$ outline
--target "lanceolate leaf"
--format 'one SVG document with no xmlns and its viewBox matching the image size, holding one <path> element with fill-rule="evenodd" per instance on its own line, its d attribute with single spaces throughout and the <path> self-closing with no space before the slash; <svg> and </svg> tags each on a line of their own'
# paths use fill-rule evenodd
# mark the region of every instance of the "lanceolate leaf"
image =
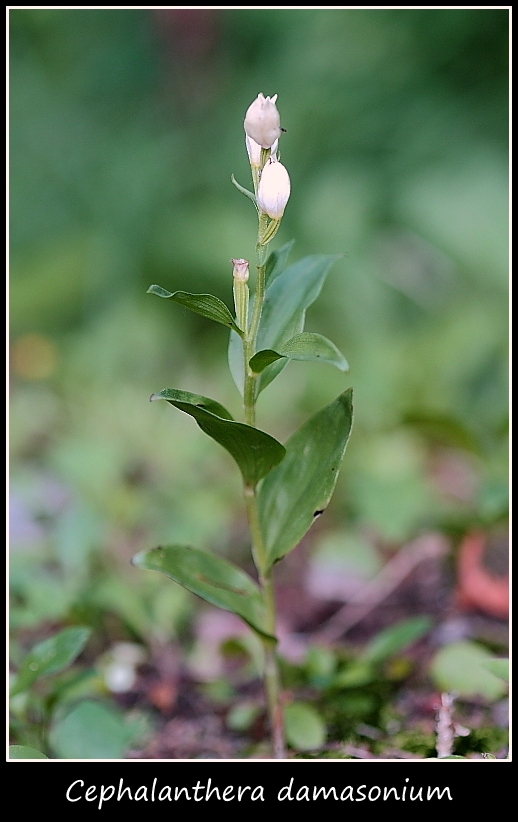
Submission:
<svg viewBox="0 0 518 822">
<path fill-rule="evenodd" d="M 233 317 L 226 305 L 218 298 L 212 295 L 206 294 L 195 294 L 179 291 L 172 293 L 157 285 L 152 285 L 148 288 L 147 293 L 151 293 L 166 299 L 171 299 L 194 312 L 214 321 L 222 324 L 234 330 L 242 337 L 243 333 L 236 324 Z"/>
<path fill-rule="evenodd" d="M 348 370 L 348 364 L 344 357 L 332 342 L 320 334 L 305 332 L 301 332 L 286 342 L 278 352 L 268 349 L 257 352 L 250 360 L 250 368 L 256 373 L 260 373 L 270 364 L 281 358 L 292 359 L 304 361 L 320 361 L 334 365 L 342 371 Z"/>
<path fill-rule="evenodd" d="M 195 418 L 200 428 L 209 436 L 225 448 L 232 456 L 240 469 L 246 485 L 253 486 L 284 458 L 285 448 L 271 436 L 253 427 L 232 420 L 231 415 L 218 403 L 205 397 L 173 389 L 166 389 L 151 396 L 151 400 L 165 399 L 171 404 Z"/>
<path fill-rule="evenodd" d="M 278 249 L 273 251 L 269 254 L 266 266 L 266 282 L 268 286 L 285 270 L 290 252 L 294 244 L 294 240 L 291 240 Z"/>
<path fill-rule="evenodd" d="M 41 676 L 61 671 L 71 664 L 83 649 L 91 632 L 90 628 L 77 626 L 67 628 L 35 645 L 24 659 L 10 692 L 12 696 L 26 689 Z"/>
<path fill-rule="evenodd" d="M 193 393 L 174 389 L 164 389 L 164 390 L 150 397 L 150 401 L 164 399 L 175 405 L 182 403 L 189 404 L 205 410 L 221 418 L 232 421 L 233 418 L 226 408 L 216 401 L 202 395 L 198 395 Z"/>
<path fill-rule="evenodd" d="M 228 350 L 228 361 L 230 371 L 236 386 L 241 395 L 244 396 L 244 380 L 245 374 L 243 348 L 242 342 L 239 336 L 235 331 L 231 329 L 230 334 Z"/>
<path fill-rule="evenodd" d="M 370 641 L 359 657 L 360 661 L 375 664 L 382 662 L 405 649 L 409 645 L 417 641 L 432 628 L 431 618 L 424 616 L 418 616 L 402 620 L 384 629 Z"/>
<path fill-rule="evenodd" d="M 335 486 L 341 462 L 348 440 L 352 423 L 352 390 L 349 389 L 307 421 L 286 443 L 286 455 L 283 461 L 266 476 L 259 490 L 258 498 L 261 527 L 270 567 L 298 544 L 313 522 L 327 507 Z"/>
<path fill-rule="evenodd" d="M 188 546 L 178 545 L 163 546 L 139 554 L 133 558 L 132 563 L 142 569 L 159 571 L 208 602 L 223 609 L 233 612 L 243 619 L 254 629 L 265 636 L 269 636 L 265 626 L 265 613 L 264 604 L 258 586 L 246 573 L 223 558 Z"/>
<path fill-rule="evenodd" d="M 314 255 L 305 258 L 290 266 L 275 278 L 267 288 L 263 308 L 256 346 L 258 350 L 269 349 L 277 352 L 282 351 L 283 345 L 295 335 L 303 331 L 306 310 L 318 297 L 330 267 L 338 259 L 340 255 Z M 284 358 L 273 363 L 265 369 L 258 381 L 259 391 L 263 390 L 282 369 L 288 360 Z"/>
</svg>

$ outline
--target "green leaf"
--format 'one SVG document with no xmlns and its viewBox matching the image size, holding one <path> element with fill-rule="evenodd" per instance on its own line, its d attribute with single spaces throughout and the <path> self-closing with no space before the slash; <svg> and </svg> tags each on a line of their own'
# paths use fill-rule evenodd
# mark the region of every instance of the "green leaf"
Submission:
<svg viewBox="0 0 518 822">
<path fill-rule="evenodd" d="M 265 613 L 264 604 L 258 586 L 244 571 L 221 557 L 189 546 L 171 545 L 142 552 L 133 558 L 132 563 L 142 569 L 159 571 L 211 604 L 236 614 L 262 635 L 269 636 L 265 626 Z"/>
<path fill-rule="evenodd" d="M 352 423 L 352 390 L 349 389 L 307 421 L 286 443 L 286 455 L 281 463 L 266 476 L 259 490 L 258 499 L 261 527 L 270 566 L 279 560 L 299 542 L 315 520 L 327 507 L 337 481 L 338 473 L 348 440 Z"/>
<path fill-rule="evenodd" d="M 483 450 L 477 437 L 462 420 L 450 415 L 414 410 L 403 415 L 402 423 L 414 428 L 429 439 L 452 447 L 471 451 L 479 456 Z"/>
<path fill-rule="evenodd" d="M 221 418 L 232 421 L 233 418 L 226 408 L 216 401 L 210 398 L 192 393 L 174 389 L 163 389 L 165 390 L 151 396 L 150 401 L 161 399 L 165 399 L 171 403 L 176 405 L 179 403 L 189 404 L 205 410 Z"/>
<path fill-rule="evenodd" d="M 235 331 L 231 330 L 230 334 L 228 350 L 228 360 L 229 368 L 235 384 L 242 397 L 244 395 L 244 380 L 245 374 L 242 342 L 239 336 Z"/>
<path fill-rule="evenodd" d="M 303 331 L 306 311 L 309 306 L 317 299 L 331 265 L 338 259 L 341 255 L 315 255 L 306 257 L 290 266 L 270 283 L 266 290 L 257 340 L 257 350 L 270 349 L 277 352 L 283 350 L 283 345 L 295 335 Z M 284 367 L 287 360 L 283 359 L 271 364 L 261 375 L 258 381 L 258 391 L 262 391 Z"/>
<path fill-rule="evenodd" d="M 240 469 L 246 485 L 253 486 L 284 458 L 285 449 L 279 442 L 269 435 L 255 428 L 239 422 L 233 421 L 229 413 L 218 403 L 205 397 L 173 389 L 166 389 L 151 396 L 151 400 L 164 399 L 174 406 L 195 418 L 200 428 L 209 436 L 225 448 L 232 456 Z"/>
<path fill-rule="evenodd" d="M 484 665 L 489 671 L 507 683 L 509 683 L 509 659 L 492 658 L 487 660 Z"/>
<path fill-rule="evenodd" d="M 10 693 L 12 696 L 26 689 L 41 676 L 61 671 L 67 667 L 82 651 L 91 632 L 91 628 L 81 627 L 69 627 L 35 645 L 24 659 Z"/>
<path fill-rule="evenodd" d="M 327 736 L 326 726 L 320 714 L 309 704 L 300 702 L 293 702 L 286 705 L 284 709 L 284 723 L 287 742 L 293 748 L 300 750 L 314 750 L 322 747 L 325 743 Z"/>
<path fill-rule="evenodd" d="M 361 687 L 373 681 L 377 676 L 375 669 L 371 664 L 365 661 L 358 660 L 348 663 L 332 680 L 331 687 L 340 689 Z"/>
<path fill-rule="evenodd" d="M 337 655 L 332 649 L 316 645 L 309 647 L 304 664 L 304 668 L 309 684 L 313 686 L 320 687 L 327 685 L 333 676 L 337 665 Z"/>
<path fill-rule="evenodd" d="M 305 361 L 321 361 L 334 365 L 342 371 L 348 371 L 348 363 L 333 343 L 323 336 L 317 333 L 301 332 L 290 339 L 282 346 L 282 350 L 278 352 L 268 349 L 257 352 L 250 360 L 249 364 L 254 373 L 261 373 L 268 365 L 281 358 Z"/>
<path fill-rule="evenodd" d="M 226 305 L 218 298 L 209 294 L 194 294 L 182 291 L 170 292 L 157 285 L 152 285 L 148 288 L 147 293 L 151 293 L 166 299 L 171 299 L 194 312 L 214 321 L 222 324 L 234 330 L 242 337 L 243 333 L 236 324 L 233 317 Z"/>
<path fill-rule="evenodd" d="M 481 646 L 474 642 L 466 640 L 452 643 L 441 648 L 433 658 L 430 668 L 430 673 L 437 687 L 442 691 L 455 691 L 462 697 L 481 696 L 489 701 L 495 701 L 507 692 L 507 685 L 497 676 L 488 670 L 487 663 L 493 659 L 490 653 Z"/>
<path fill-rule="evenodd" d="M 47 756 L 38 750 L 31 747 L 16 745 L 9 746 L 8 759 L 48 759 Z"/>
<path fill-rule="evenodd" d="M 226 725 L 233 731 L 242 732 L 248 730 L 261 712 L 261 706 L 252 702 L 245 702 L 234 705 L 227 714 L 226 719 Z"/>
<path fill-rule="evenodd" d="M 50 746 L 58 759 L 122 759 L 128 747 L 141 732 L 140 722 L 130 721 L 120 711 L 94 700 L 84 700 L 74 705 L 67 713 L 60 715 L 54 721 L 49 736 Z"/>
<path fill-rule="evenodd" d="M 426 616 L 418 616 L 403 620 L 381 631 L 368 644 L 361 655 L 361 660 L 368 663 L 379 663 L 399 652 L 409 645 L 417 641 L 431 629 L 432 623 L 430 618 Z"/>
<path fill-rule="evenodd" d="M 294 243 L 294 239 L 285 244 L 279 249 L 272 251 L 269 255 L 266 263 L 265 272 L 266 283 L 269 285 L 285 270 L 288 258 Z"/>
</svg>

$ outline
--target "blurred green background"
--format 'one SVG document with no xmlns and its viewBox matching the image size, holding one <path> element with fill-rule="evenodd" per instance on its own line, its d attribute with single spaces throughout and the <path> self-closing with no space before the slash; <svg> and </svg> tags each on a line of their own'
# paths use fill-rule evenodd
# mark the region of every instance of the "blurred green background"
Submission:
<svg viewBox="0 0 518 822">
<path fill-rule="evenodd" d="M 295 237 L 291 261 L 312 253 L 341 253 L 317 304 L 309 310 L 306 329 L 330 336 L 351 363 L 348 376 L 320 364 L 292 363 L 260 398 L 258 425 L 283 441 L 310 414 L 352 384 L 357 419 L 333 503 L 310 539 L 395 547 L 430 529 L 454 535 L 474 526 L 498 527 L 506 513 L 508 154 L 508 10 L 189 9 L 139 10 L 20 9 L 10 11 L 11 443 L 13 626 L 20 630 L 67 621 L 93 623 L 100 651 L 108 639 L 170 633 L 197 605 L 176 586 L 132 568 L 128 561 L 135 552 L 171 540 L 218 551 L 242 562 L 247 550 L 238 476 L 225 452 L 203 436 L 191 418 L 147 400 L 151 393 L 169 386 L 214 397 L 239 416 L 241 403 L 226 366 L 226 330 L 144 292 L 155 281 L 167 289 L 214 293 L 231 306 L 231 258 L 253 258 L 256 227 L 254 208 L 231 186 L 230 175 L 250 185 L 242 122 L 246 109 L 259 92 L 277 97 L 283 127 L 282 160 L 291 175 L 292 193 L 274 248 Z"/>
</svg>

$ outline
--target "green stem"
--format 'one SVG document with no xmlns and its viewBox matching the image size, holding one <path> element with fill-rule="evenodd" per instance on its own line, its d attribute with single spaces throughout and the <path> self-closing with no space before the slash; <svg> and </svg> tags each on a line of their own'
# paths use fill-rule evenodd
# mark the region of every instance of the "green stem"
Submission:
<svg viewBox="0 0 518 822">
<path fill-rule="evenodd" d="M 266 262 L 268 254 L 268 243 L 261 244 L 260 239 L 264 237 L 268 222 L 267 214 L 259 213 L 258 240 L 256 248 L 257 258 L 257 272 L 256 285 L 250 324 L 241 325 L 245 333 L 243 340 L 244 374 L 244 403 L 245 423 L 255 427 L 255 409 L 257 394 L 256 384 L 257 376 L 250 369 L 249 362 L 255 351 L 257 337 L 265 294 L 266 272 Z M 272 574 L 272 570 L 268 566 L 266 552 L 260 525 L 255 486 L 245 486 L 244 491 L 245 502 L 251 538 L 252 554 L 258 573 L 260 586 L 265 607 L 266 627 L 269 634 L 274 638 L 276 633 L 276 612 Z M 271 731 L 272 750 L 274 759 L 286 759 L 282 709 L 280 698 L 279 673 L 274 641 L 261 637 L 264 648 L 264 680 Z M 269 152 L 262 150 L 262 166 L 266 162 Z M 258 182 L 254 176 L 254 189 Z"/>
<path fill-rule="evenodd" d="M 272 749 L 274 759 L 286 759 L 282 706 L 280 702 L 278 665 L 275 653 L 275 649 L 272 645 L 264 643 L 265 659 L 265 670 L 264 675 L 271 729 Z"/>
<path fill-rule="evenodd" d="M 252 486 L 245 486 L 244 493 L 245 503 L 252 544 L 252 553 L 254 561 L 260 577 L 261 584 L 266 575 L 267 557 L 260 527 L 256 496 L 256 489 Z M 272 601 L 267 604 L 267 611 L 270 610 L 268 623 L 266 627 L 273 634 L 274 620 L 272 623 Z M 269 600 L 273 599 L 270 595 Z"/>
<path fill-rule="evenodd" d="M 276 612 L 272 572 L 271 568 L 267 570 L 267 557 L 261 531 L 256 498 L 255 487 L 245 487 L 244 494 L 252 544 L 252 554 L 259 573 L 259 581 L 265 606 L 265 626 L 270 635 L 275 636 L 276 628 Z M 278 666 L 274 643 L 262 637 L 264 652 L 264 677 L 267 702 L 271 728 L 271 734 L 273 754 L 275 759 L 286 759 L 282 709 L 280 698 L 280 687 Z"/>
<path fill-rule="evenodd" d="M 249 367 L 249 362 L 254 353 L 254 346 L 248 335 L 243 341 L 244 371 L 244 411 L 246 425 L 255 426 L 255 376 Z"/>
</svg>

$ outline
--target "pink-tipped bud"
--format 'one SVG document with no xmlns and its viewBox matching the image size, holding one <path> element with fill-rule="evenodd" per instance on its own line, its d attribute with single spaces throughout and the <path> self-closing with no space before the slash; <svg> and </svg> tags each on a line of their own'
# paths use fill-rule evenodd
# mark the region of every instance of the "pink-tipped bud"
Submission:
<svg viewBox="0 0 518 822">
<path fill-rule="evenodd" d="M 246 134 L 260 146 L 266 149 L 272 147 L 275 142 L 280 136 L 281 133 L 279 112 L 276 107 L 277 94 L 271 98 L 265 97 L 261 92 L 247 110 L 244 122 L 244 127 Z"/>
<path fill-rule="evenodd" d="M 290 195 L 290 181 L 288 173 L 284 165 L 279 162 L 270 160 L 263 168 L 257 192 L 257 203 L 260 209 L 272 219 L 279 220 L 283 214 Z"/>
<path fill-rule="evenodd" d="M 233 264 L 233 276 L 236 282 L 246 283 L 249 278 L 249 261 L 242 259 L 232 259 L 231 261 Z"/>
</svg>

